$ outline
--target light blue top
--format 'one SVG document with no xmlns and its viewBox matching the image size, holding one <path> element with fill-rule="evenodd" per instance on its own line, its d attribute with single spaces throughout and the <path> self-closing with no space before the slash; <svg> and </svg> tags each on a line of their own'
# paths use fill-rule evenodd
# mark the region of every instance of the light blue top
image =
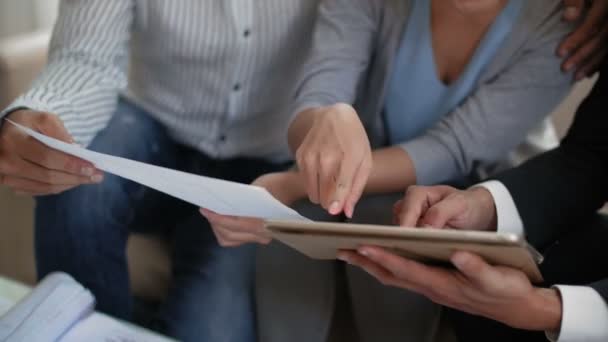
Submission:
<svg viewBox="0 0 608 342">
<path fill-rule="evenodd" d="M 458 79 L 447 86 L 442 82 L 437 72 L 432 43 L 431 16 L 431 0 L 413 0 L 413 6 L 408 26 L 404 32 L 389 84 L 385 105 L 385 118 L 390 141 L 394 144 L 404 143 L 422 134 L 444 116 L 453 110 L 473 92 L 477 82 L 484 69 L 492 60 L 504 41 L 508 36 L 517 20 L 524 0 L 511 0 L 495 20 L 477 48 L 472 58 Z"/>
</svg>

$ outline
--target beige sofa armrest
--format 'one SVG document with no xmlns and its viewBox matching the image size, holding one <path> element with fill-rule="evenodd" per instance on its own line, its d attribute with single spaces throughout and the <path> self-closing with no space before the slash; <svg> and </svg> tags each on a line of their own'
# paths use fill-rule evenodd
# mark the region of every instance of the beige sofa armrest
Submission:
<svg viewBox="0 0 608 342">
<path fill-rule="evenodd" d="M 6 107 L 15 98 L 24 91 L 44 66 L 46 62 L 50 32 L 46 31 L 42 31 L 12 37 L 0 40 L 0 108 Z"/>
</svg>

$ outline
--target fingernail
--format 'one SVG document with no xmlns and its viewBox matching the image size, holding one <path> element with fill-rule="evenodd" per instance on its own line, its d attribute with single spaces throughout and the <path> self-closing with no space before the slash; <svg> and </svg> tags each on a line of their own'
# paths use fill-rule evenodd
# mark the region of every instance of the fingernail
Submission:
<svg viewBox="0 0 608 342">
<path fill-rule="evenodd" d="M 329 208 L 329 213 L 333 215 L 335 215 L 339 214 L 340 210 L 340 205 L 338 201 L 333 201 L 335 202 L 332 202 Z"/>
<path fill-rule="evenodd" d="M 468 256 L 466 254 L 460 253 L 456 253 L 451 259 L 453 264 L 458 268 L 460 268 L 464 266 L 468 260 Z"/>
<path fill-rule="evenodd" d="M 574 64 L 573 63 L 569 63 L 565 65 L 565 71 L 568 72 L 572 70 L 574 66 Z"/>
<path fill-rule="evenodd" d="M 563 48 L 558 51 L 558 53 L 559 57 L 563 57 L 562 58 L 566 57 L 569 53 L 567 49 L 565 48 Z"/>
<path fill-rule="evenodd" d="M 366 257 L 369 257 L 370 255 L 370 254 L 369 250 L 368 250 L 364 248 L 360 248 L 358 251 L 358 253 Z"/>
<path fill-rule="evenodd" d="M 93 176 L 94 174 L 94 169 L 90 167 L 83 167 L 81 170 L 81 174 L 85 176 Z"/>
<path fill-rule="evenodd" d="M 346 263 L 349 263 L 349 259 L 346 255 L 342 254 L 338 254 L 337 257 L 337 259 L 342 261 Z"/>
<path fill-rule="evenodd" d="M 103 180 L 103 175 L 96 174 L 98 175 L 94 175 L 90 177 L 91 181 L 94 183 L 101 183 Z"/>
<path fill-rule="evenodd" d="M 345 208 L 345 213 L 347 217 L 347 218 L 352 219 L 353 213 L 353 209 L 349 207 L 347 208 Z"/>
</svg>

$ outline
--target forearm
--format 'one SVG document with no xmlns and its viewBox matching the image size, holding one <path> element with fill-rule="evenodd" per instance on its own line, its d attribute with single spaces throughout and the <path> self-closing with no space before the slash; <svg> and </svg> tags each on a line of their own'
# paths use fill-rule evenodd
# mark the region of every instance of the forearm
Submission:
<svg viewBox="0 0 608 342">
<path fill-rule="evenodd" d="M 416 184 L 416 174 L 414 164 L 406 151 L 399 147 L 394 146 L 380 149 L 373 151 L 373 166 L 365 191 L 366 194 L 392 193 L 405 191 L 408 186 Z"/>
<path fill-rule="evenodd" d="M 32 85 L 31 89 L 20 97 L 4 111 L 0 113 L 1 117 L 18 108 L 26 108 L 58 115 L 63 121 L 70 132 L 79 143 L 86 145 L 99 128 L 104 126 L 111 115 L 116 103 L 118 92 L 127 85 L 126 73 L 122 64 L 127 55 L 127 44 L 130 33 L 133 7 L 132 1 L 111 0 L 102 2 L 62 2 L 59 15 L 50 46 L 48 65 Z"/>
<path fill-rule="evenodd" d="M 373 51 L 373 43 L 377 32 L 378 20 L 375 8 L 381 5 L 365 0 L 325 0 L 320 2 L 315 30 L 313 35 L 311 51 L 301 70 L 297 83 L 296 91 L 291 114 L 298 113 L 289 129 L 289 141 L 291 149 L 295 152 L 303 140 L 312 124 L 312 119 L 323 109 L 338 103 L 354 103 L 357 95 L 357 87 L 366 71 Z"/>
</svg>

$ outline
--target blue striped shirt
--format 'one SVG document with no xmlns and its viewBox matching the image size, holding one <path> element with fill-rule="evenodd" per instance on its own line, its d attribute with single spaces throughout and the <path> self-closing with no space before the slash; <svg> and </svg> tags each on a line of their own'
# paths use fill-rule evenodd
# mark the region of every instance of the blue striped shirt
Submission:
<svg viewBox="0 0 608 342">
<path fill-rule="evenodd" d="M 85 146 L 105 126 L 115 109 L 118 97 L 122 95 L 144 109 L 166 126 L 172 137 L 213 157 L 224 158 L 243 156 L 282 160 L 289 158 L 286 140 L 286 131 L 290 120 L 289 103 L 293 97 L 295 81 L 301 64 L 306 56 L 315 19 L 318 0 L 63 0 L 51 42 L 48 65 L 29 90 L 3 112 L 0 117 L 14 109 L 23 107 L 58 114 L 77 141 Z"/>
</svg>

